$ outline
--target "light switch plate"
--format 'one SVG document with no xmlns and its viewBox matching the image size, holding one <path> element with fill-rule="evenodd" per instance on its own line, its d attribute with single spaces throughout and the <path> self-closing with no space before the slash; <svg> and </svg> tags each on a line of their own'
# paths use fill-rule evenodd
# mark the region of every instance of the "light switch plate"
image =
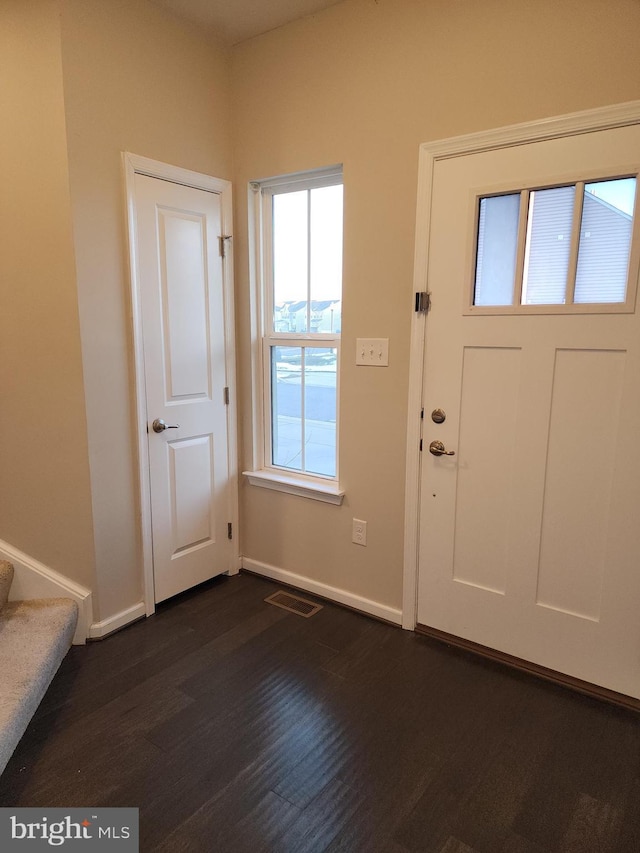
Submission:
<svg viewBox="0 0 640 853">
<path fill-rule="evenodd" d="M 379 366 L 388 366 L 388 360 L 389 338 L 358 338 L 356 350 L 356 365 Z"/>
</svg>

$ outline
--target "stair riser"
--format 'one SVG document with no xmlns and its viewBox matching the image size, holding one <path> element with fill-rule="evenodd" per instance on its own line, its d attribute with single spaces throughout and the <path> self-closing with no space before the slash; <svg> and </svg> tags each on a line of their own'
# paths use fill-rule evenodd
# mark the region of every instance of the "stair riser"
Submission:
<svg viewBox="0 0 640 853">
<path fill-rule="evenodd" d="M 14 574 L 14 570 L 12 564 L 6 561 L 0 561 L 0 608 L 4 606 L 8 601 L 9 593 Z"/>
</svg>

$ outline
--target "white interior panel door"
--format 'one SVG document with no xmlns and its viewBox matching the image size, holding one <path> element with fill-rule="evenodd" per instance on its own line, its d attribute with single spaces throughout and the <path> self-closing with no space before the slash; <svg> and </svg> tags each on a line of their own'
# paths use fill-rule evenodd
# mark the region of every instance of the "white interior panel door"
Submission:
<svg viewBox="0 0 640 853">
<path fill-rule="evenodd" d="M 640 150 L 640 128 L 632 126 L 437 160 L 434 167 L 428 278 L 433 307 L 427 321 L 423 391 L 424 409 L 417 623 L 640 699 L 640 322 L 635 308 L 615 313 L 604 307 L 583 313 L 539 311 L 475 313 L 470 308 L 474 264 L 477 197 L 527 187 L 546 187 L 591 176 L 635 174 Z M 456 455 L 432 456 L 428 447 L 436 439 Z M 430 418 L 434 409 L 444 409 L 447 420 L 438 424 Z M 567 237 L 565 225 L 558 227 L 557 240 Z"/>
<path fill-rule="evenodd" d="M 230 503 L 227 407 L 225 403 L 226 372 L 224 292 L 219 244 L 221 212 L 220 195 L 137 174 L 135 178 L 138 273 L 141 298 L 148 434 L 155 599 L 156 603 L 232 568 L 233 550 L 228 535 Z"/>
</svg>

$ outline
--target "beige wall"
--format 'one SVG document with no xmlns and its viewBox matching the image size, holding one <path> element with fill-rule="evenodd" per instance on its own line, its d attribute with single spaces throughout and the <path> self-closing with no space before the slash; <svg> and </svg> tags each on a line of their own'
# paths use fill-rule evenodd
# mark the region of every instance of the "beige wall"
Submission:
<svg viewBox="0 0 640 853">
<path fill-rule="evenodd" d="M 121 154 L 123 150 L 226 179 L 231 177 L 228 58 L 223 48 L 203 38 L 199 31 L 142 0 L 62 0 L 62 47 L 72 204 L 82 338 L 95 529 L 99 619 L 105 619 L 141 601 L 142 581 L 139 543 L 130 319 Z"/>
<path fill-rule="evenodd" d="M 86 425 L 67 166 L 58 6 L 54 0 L 5 0 L 0 5 L 0 167 L 2 174 L 0 197 L 0 466 L 0 538 L 80 583 L 93 586 L 94 562 Z"/>
<path fill-rule="evenodd" d="M 328 10 L 235 47 L 232 58 L 235 118 L 236 242 L 240 377 L 242 388 L 244 467 L 251 465 L 249 323 L 245 186 L 248 180 L 342 162 L 345 179 L 345 251 L 340 429 L 341 445 L 340 467 L 347 497 L 341 509 L 242 484 L 243 554 L 397 608 L 401 606 L 406 408 L 418 150 L 420 142 L 640 98 L 640 4 L 634 0 L 454 0 L 349 0 Z M 390 365 L 387 370 L 354 367 L 356 336 L 390 337 Z M 350 543 L 352 516 L 368 520 L 368 547 Z"/>
<path fill-rule="evenodd" d="M 141 600 L 142 586 L 139 545 L 127 262 L 120 152 L 124 150 L 235 181 L 237 285 L 243 467 L 250 466 L 250 350 L 245 187 L 249 179 L 342 162 L 345 169 L 345 282 L 341 411 L 341 473 L 347 496 L 341 508 L 241 485 L 243 550 L 246 555 L 394 607 L 400 607 L 407 383 L 418 146 L 423 141 L 640 97 L 640 64 L 637 59 L 640 13 L 638 0 L 483 0 L 347 0 L 329 10 L 237 46 L 232 52 L 232 90 L 226 49 L 144 0 L 8 0 L 0 5 L 0 113 L 3 186 L 0 196 L 0 396 L 5 429 L 0 448 L 0 537 L 98 592 L 97 619 L 106 619 Z M 355 368 L 356 336 L 390 337 L 389 369 Z M 352 516 L 369 521 L 367 548 L 350 544 Z"/>
</svg>

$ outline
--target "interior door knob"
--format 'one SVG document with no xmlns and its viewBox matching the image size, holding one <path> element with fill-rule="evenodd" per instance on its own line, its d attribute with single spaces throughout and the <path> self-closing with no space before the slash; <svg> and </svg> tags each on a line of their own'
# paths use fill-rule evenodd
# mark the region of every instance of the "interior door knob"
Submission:
<svg viewBox="0 0 640 853">
<path fill-rule="evenodd" d="M 164 420 L 160 418 L 156 418 L 153 422 L 152 427 L 155 433 L 160 433 L 167 429 L 177 429 L 181 426 L 179 424 L 171 425 L 167 424 Z"/>
<path fill-rule="evenodd" d="M 436 456 L 440 456 L 444 455 L 451 456 L 455 455 L 455 451 L 447 451 L 442 441 L 435 440 L 430 443 L 429 448 L 430 453 Z"/>
</svg>

